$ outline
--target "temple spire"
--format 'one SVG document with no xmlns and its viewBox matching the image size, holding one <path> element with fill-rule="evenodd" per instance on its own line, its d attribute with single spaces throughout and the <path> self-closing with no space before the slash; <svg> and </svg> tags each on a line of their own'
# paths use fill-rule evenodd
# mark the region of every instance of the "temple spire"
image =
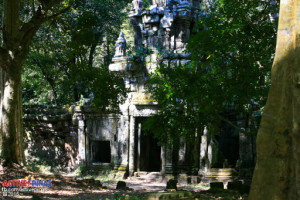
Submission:
<svg viewBox="0 0 300 200">
<path fill-rule="evenodd" d="M 115 49 L 115 53 L 114 57 L 124 57 L 126 56 L 126 52 L 127 46 L 126 40 L 124 36 L 124 34 L 122 31 L 119 36 L 117 42 L 116 40 Z"/>
</svg>

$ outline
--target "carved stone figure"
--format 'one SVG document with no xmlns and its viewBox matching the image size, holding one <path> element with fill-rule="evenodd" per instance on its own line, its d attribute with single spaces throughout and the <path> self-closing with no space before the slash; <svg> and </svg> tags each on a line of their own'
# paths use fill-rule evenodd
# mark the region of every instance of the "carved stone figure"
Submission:
<svg viewBox="0 0 300 200">
<path fill-rule="evenodd" d="M 122 57 L 126 56 L 126 50 L 127 46 L 126 41 L 124 35 L 124 34 L 125 33 L 121 32 L 116 43 L 115 48 L 115 53 L 114 57 Z"/>
<path fill-rule="evenodd" d="M 166 2 L 166 0 L 152 0 L 152 5 L 156 5 L 160 7 L 163 6 L 165 6 Z"/>
<path fill-rule="evenodd" d="M 145 3 L 141 0 L 135 0 L 132 2 L 133 8 L 136 12 L 143 9 L 143 4 Z"/>
</svg>

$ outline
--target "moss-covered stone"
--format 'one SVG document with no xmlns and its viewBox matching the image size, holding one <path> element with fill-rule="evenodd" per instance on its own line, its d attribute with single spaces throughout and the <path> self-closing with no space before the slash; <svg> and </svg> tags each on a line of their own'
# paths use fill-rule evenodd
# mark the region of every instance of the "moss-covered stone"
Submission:
<svg viewBox="0 0 300 200">
<path fill-rule="evenodd" d="M 163 192 L 151 193 L 148 195 L 146 197 L 147 200 L 190 200 L 194 199 L 192 193 L 187 191 L 177 191 L 173 192 Z"/>
</svg>

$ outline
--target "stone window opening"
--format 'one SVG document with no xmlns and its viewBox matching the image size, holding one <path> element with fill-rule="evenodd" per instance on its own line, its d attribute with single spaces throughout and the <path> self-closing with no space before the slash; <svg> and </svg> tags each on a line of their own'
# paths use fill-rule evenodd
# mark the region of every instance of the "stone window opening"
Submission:
<svg viewBox="0 0 300 200">
<path fill-rule="evenodd" d="M 90 146 L 90 150 L 91 160 L 93 164 L 95 163 L 99 164 L 104 163 L 110 163 L 111 161 L 111 152 L 110 141 L 92 141 Z"/>
</svg>

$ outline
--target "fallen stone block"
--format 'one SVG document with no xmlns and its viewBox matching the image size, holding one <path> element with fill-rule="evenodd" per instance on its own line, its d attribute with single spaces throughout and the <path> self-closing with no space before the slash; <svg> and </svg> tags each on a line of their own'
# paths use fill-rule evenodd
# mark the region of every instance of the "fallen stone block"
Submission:
<svg viewBox="0 0 300 200">
<path fill-rule="evenodd" d="M 211 182 L 210 185 L 210 190 L 220 189 L 224 189 L 224 187 L 223 182 Z"/>
<path fill-rule="evenodd" d="M 119 190 L 126 190 L 129 188 L 126 187 L 126 183 L 123 181 L 118 181 L 117 184 L 116 189 Z"/>
<path fill-rule="evenodd" d="M 95 186 L 103 187 L 102 186 L 102 185 L 100 181 L 99 180 L 95 180 L 95 184 L 94 182 Z"/>
<path fill-rule="evenodd" d="M 249 193 L 250 191 L 250 185 L 244 184 L 240 181 L 234 181 L 232 182 L 228 182 L 228 184 L 227 189 L 229 190 L 233 190 L 237 191 L 242 194 Z"/>
<path fill-rule="evenodd" d="M 167 183 L 166 190 L 174 189 L 177 190 L 177 185 L 178 181 L 173 179 L 169 180 Z"/>
</svg>

